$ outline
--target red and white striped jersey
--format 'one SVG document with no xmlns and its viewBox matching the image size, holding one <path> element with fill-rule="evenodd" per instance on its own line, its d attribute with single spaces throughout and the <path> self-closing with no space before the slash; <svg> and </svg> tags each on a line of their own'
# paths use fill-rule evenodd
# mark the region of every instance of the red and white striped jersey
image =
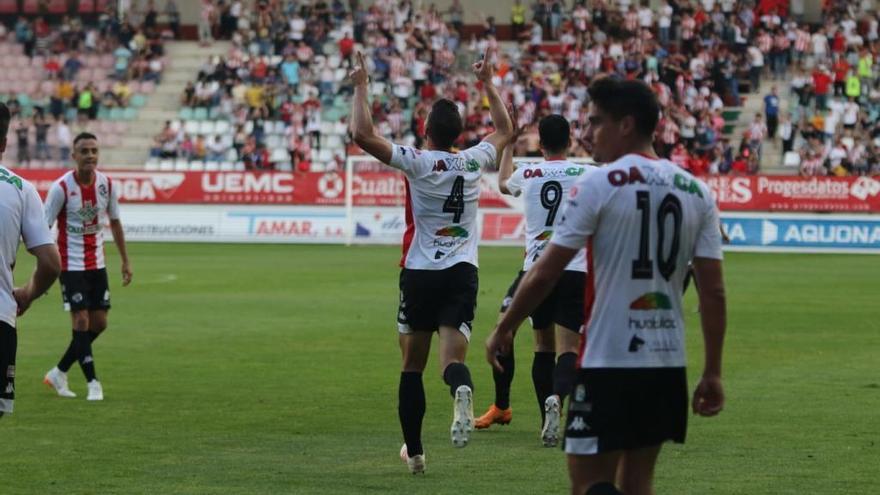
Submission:
<svg viewBox="0 0 880 495">
<path fill-rule="evenodd" d="M 47 195 L 44 207 L 47 222 L 50 226 L 57 221 L 58 238 L 57 242 L 61 257 L 63 271 L 79 271 L 100 269 L 105 267 L 103 243 L 103 220 L 105 216 L 112 220 L 119 219 L 118 191 L 114 189 L 112 181 L 104 174 L 96 171 L 92 185 L 80 185 L 76 179 L 74 171 L 70 171 L 53 183 Z"/>
</svg>

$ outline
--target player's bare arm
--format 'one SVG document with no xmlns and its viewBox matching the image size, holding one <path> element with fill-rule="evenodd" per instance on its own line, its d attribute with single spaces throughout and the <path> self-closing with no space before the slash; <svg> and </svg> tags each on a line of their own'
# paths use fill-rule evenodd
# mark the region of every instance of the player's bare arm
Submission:
<svg viewBox="0 0 880 495">
<path fill-rule="evenodd" d="M 119 219 L 110 219 L 110 225 L 113 238 L 118 250 L 122 262 L 121 267 L 123 286 L 127 286 L 131 283 L 133 274 L 127 252 L 123 227 Z"/>
<path fill-rule="evenodd" d="M 508 181 L 515 170 L 513 161 L 514 145 L 524 130 L 524 127 L 519 127 L 512 135 L 508 144 L 504 147 L 503 152 L 499 154 L 500 158 L 498 178 L 498 182 L 499 190 L 502 194 L 513 195 L 508 186 Z M 516 116 L 515 107 L 512 107 L 510 114 L 514 120 Z"/>
<path fill-rule="evenodd" d="M 499 154 L 503 151 L 504 147 L 509 144 L 514 133 L 514 127 L 503 100 L 492 82 L 494 71 L 491 56 L 495 53 L 491 48 L 487 48 L 484 58 L 473 65 L 474 74 L 483 85 L 489 102 L 490 113 L 495 131 L 487 136 L 484 141 L 491 143 Z"/>
<path fill-rule="evenodd" d="M 17 313 L 20 317 L 26 312 L 32 302 L 47 291 L 58 277 L 61 270 L 61 258 L 57 247 L 54 243 L 37 246 L 28 250 L 36 259 L 36 268 L 26 286 L 14 289 L 13 293 L 18 306 Z"/>
<path fill-rule="evenodd" d="M 349 76 L 354 86 L 354 98 L 350 129 L 355 143 L 366 152 L 385 164 L 389 164 L 392 157 L 392 146 L 390 142 L 378 134 L 374 128 L 368 100 L 369 79 L 363 55 L 359 50 L 356 57 L 356 66 Z"/>
<path fill-rule="evenodd" d="M 722 264 L 720 260 L 696 257 L 693 263 L 697 283 L 702 327 L 704 339 L 705 357 L 703 373 L 693 396 L 693 413 L 705 416 L 714 416 L 722 410 L 724 405 L 724 394 L 721 379 L 723 343 L 726 330 L 726 299 L 722 271 Z"/>
<path fill-rule="evenodd" d="M 508 354 L 513 342 L 514 332 L 522 322 L 548 295 L 553 289 L 565 268 L 579 250 L 563 247 L 551 243 L 536 263 L 525 274 L 508 309 L 486 342 L 486 359 L 495 368 L 501 372 L 502 368 L 497 358 L 498 353 L 504 355 Z"/>
</svg>

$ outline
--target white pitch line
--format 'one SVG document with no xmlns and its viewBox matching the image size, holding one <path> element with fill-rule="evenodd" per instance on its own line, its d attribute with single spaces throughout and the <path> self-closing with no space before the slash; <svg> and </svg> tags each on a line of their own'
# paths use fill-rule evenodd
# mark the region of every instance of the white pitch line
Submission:
<svg viewBox="0 0 880 495">
<path fill-rule="evenodd" d="M 175 282 L 179 277 L 175 274 L 166 274 L 158 277 L 157 279 L 143 282 L 138 285 L 162 284 Z"/>
</svg>

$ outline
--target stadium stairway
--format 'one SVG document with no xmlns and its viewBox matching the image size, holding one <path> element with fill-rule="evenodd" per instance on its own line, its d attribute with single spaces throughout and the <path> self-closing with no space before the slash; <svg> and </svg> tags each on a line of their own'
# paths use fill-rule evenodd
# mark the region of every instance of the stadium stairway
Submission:
<svg viewBox="0 0 880 495">
<path fill-rule="evenodd" d="M 171 62 L 164 72 L 162 81 L 141 110 L 137 121 L 130 124 L 128 131 L 122 138 L 121 145 L 114 149 L 106 150 L 101 161 L 108 168 L 142 168 L 149 157 L 149 152 L 152 145 L 154 136 L 160 132 L 166 121 L 176 119 L 180 106 L 180 99 L 187 82 L 195 81 L 199 70 L 212 55 L 227 55 L 231 47 L 230 42 L 216 42 L 208 47 L 200 46 L 198 42 L 179 41 L 166 43 L 166 55 Z"/>
<path fill-rule="evenodd" d="M 774 80 L 766 73 L 762 79 L 757 93 L 746 93 L 742 94 L 743 101 L 735 128 L 731 136 L 731 144 L 737 150 L 745 133 L 754 119 L 756 113 L 764 113 L 764 96 L 770 92 L 772 86 L 777 86 L 780 96 L 782 110 L 786 109 L 787 81 Z M 765 139 L 762 146 L 760 173 L 779 175 L 798 175 L 798 167 L 787 167 L 783 165 L 782 143 L 780 139 L 774 135 L 773 139 Z"/>
</svg>

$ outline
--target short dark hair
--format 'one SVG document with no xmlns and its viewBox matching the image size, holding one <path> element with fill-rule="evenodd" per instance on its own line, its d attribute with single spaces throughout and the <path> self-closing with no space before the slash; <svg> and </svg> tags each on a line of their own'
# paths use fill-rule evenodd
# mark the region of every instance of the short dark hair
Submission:
<svg viewBox="0 0 880 495">
<path fill-rule="evenodd" d="M 549 153 L 558 153 L 567 151 L 570 144 L 570 127 L 569 123 L 563 116 L 556 114 L 551 114 L 541 119 L 539 123 L 539 134 L 541 146 Z"/>
<path fill-rule="evenodd" d="M 656 96 L 650 87 L 642 81 L 632 80 L 621 80 L 610 77 L 604 77 L 591 83 L 588 90 L 591 101 L 602 110 L 617 120 L 627 116 L 633 117 L 639 133 L 646 137 L 651 137 L 655 131 L 659 118 L 660 109 Z"/>
<path fill-rule="evenodd" d="M 463 125 L 460 113 L 457 105 L 451 100 L 443 98 L 434 102 L 426 125 L 426 131 L 435 146 L 442 148 L 450 148 L 458 138 L 462 131 Z"/>
<path fill-rule="evenodd" d="M 95 140 L 97 141 L 97 137 L 93 134 L 88 132 L 81 132 L 74 138 L 73 143 L 74 148 L 78 142 L 82 140 L 90 139 Z"/>
<path fill-rule="evenodd" d="M 5 103 L 0 102 L 0 139 L 5 138 L 8 132 L 9 127 L 11 119 L 11 114 L 9 109 Z"/>
</svg>

